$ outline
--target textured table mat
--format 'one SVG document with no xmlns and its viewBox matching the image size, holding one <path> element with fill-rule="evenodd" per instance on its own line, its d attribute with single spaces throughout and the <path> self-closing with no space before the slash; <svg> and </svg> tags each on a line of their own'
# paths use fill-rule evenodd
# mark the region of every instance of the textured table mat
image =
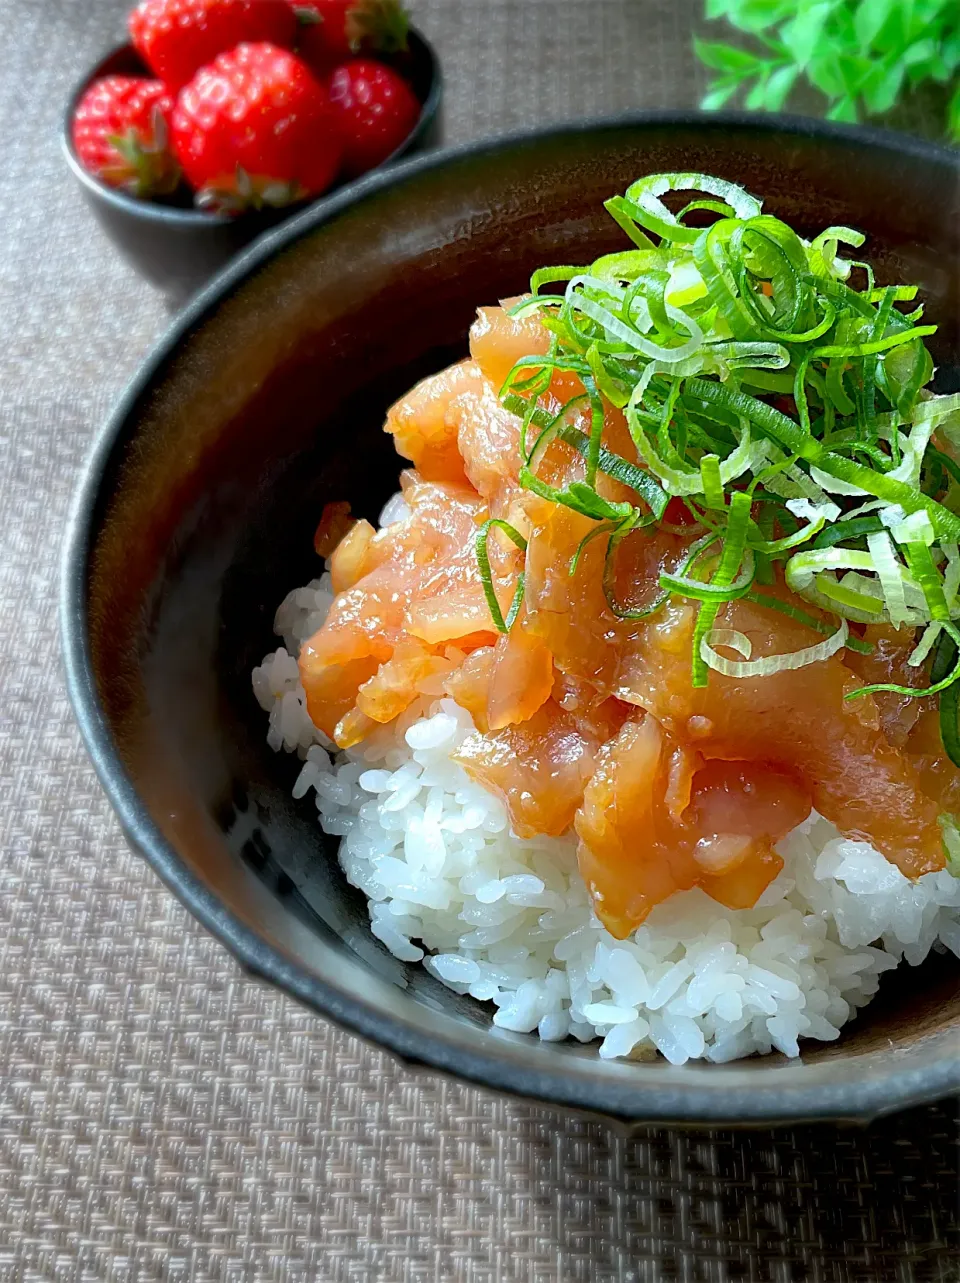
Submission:
<svg viewBox="0 0 960 1283">
<path fill-rule="evenodd" d="M 866 1133 L 814 1129 L 756 1134 L 650 1132 L 628 1142 L 605 1129 L 407 1070 L 245 977 L 127 848 L 85 758 L 62 688 L 56 642 L 56 562 L 70 496 L 93 434 L 130 373 L 168 319 L 162 302 L 127 269 L 95 229 L 57 154 L 56 126 L 63 99 L 82 69 L 122 32 L 123 0 L 0 0 L 0 540 L 0 1206 L 0 1280 L 331 1281 L 543 1281 L 834 1283 L 957 1279 L 957 1110 L 952 1102 L 894 1118 Z M 448 83 L 447 134 L 452 141 L 542 121 L 640 106 L 693 105 L 703 85 L 688 49 L 694 9 L 680 0 L 419 0 L 415 15 L 442 52 Z"/>
</svg>

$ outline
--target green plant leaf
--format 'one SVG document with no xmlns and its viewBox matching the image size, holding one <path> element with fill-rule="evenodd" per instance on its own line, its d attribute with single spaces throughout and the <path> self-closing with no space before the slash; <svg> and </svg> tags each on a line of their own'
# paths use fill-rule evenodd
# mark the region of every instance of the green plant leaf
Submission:
<svg viewBox="0 0 960 1283">
<path fill-rule="evenodd" d="M 904 76 L 904 66 L 898 59 L 889 64 L 878 63 L 862 82 L 861 91 L 866 109 L 871 114 L 881 114 L 889 110 L 894 104 L 900 91 Z"/>
<path fill-rule="evenodd" d="M 960 22 L 958 22 L 957 30 L 945 38 L 941 47 L 941 54 L 946 65 L 951 72 L 960 66 Z"/>
<path fill-rule="evenodd" d="M 766 83 L 763 107 L 772 112 L 781 110 L 798 77 L 800 69 L 793 66 L 779 68 L 771 74 Z"/>
<path fill-rule="evenodd" d="M 746 97 L 744 103 L 745 107 L 749 110 L 760 110 L 764 108 L 765 104 L 765 96 L 767 80 L 767 76 L 761 76 L 755 83 Z"/>
<path fill-rule="evenodd" d="M 932 39 L 927 38 L 914 43 L 903 52 L 901 59 L 906 67 L 911 67 L 937 55 L 937 46 Z"/>
<path fill-rule="evenodd" d="M 830 0 L 819 0 L 819 2 L 801 9 L 792 20 L 784 24 L 779 33 L 780 38 L 798 65 L 803 68 L 808 64 L 818 45 L 831 10 Z"/>
<path fill-rule="evenodd" d="M 861 0 L 854 17 L 854 27 L 857 38 L 862 48 L 867 49 L 871 46 L 900 0 Z"/>
<path fill-rule="evenodd" d="M 706 66 L 730 75 L 741 77 L 754 74 L 762 64 L 762 60 L 752 53 L 723 43 L 702 41 L 696 38 L 694 45 L 696 54 Z"/>
<path fill-rule="evenodd" d="M 960 142 L 960 82 L 955 88 L 948 107 L 947 118 L 948 130 L 956 142 Z"/>
<path fill-rule="evenodd" d="M 795 84 L 804 78 L 828 98 L 830 119 L 855 121 L 861 110 L 870 117 L 889 112 L 907 89 L 932 81 L 949 85 L 960 64 L 960 0 L 705 0 L 706 17 L 726 19 L 732 28 L 753 35 L 758 43 L 754 50 L 717 41 L 695 41 L 700 60 L 717 72 L 702 105 L 712 110 L 728 102 L 739 89 L 745 91 L 749 109 L 781 110 Z M 960 133 L 960 104 L 955 90 L 947 111 L 947 130 L 955 137 Z"/>
<path fill-rule="evenodd" d="M 928 60 L 925 69 L 921 67 L 915 67 L 911 69 L 911 77 L 916 78 L 921 77 L 921 73 L 925 70 L 927 77 L 941 84 L 945 84 L 951 79 L 951 70 L 947 65 L 939 50 Z"/>
<path fill-rule="evenodd" d="M 857 123 L 858 119 L 856 100 L 846 95 L 838 100 L 827 113 L 827 120 Z"/>
<path fill-rule="evenodd" d="M 889 16 L 889 20 L 884 32 L 886 39 L 885 52 L 891 52 L 903 49 L 910 41 L 912 37 L 913 19 L 913 6 L 911 0 L 899 0 Z"/>
<path fill-rule="evenodd" d="M 709 111 L 717 110 L 723 107 L 737 91 L 740 86 L 738 82 L 716 81 L 701 101 L 700 105 L 702 110 Z"/>
<path fill-rule="evenodd" d="M 855 98 L 861 90 L 864 83 L 873 70 L 873 64 L 871 60 L 857 56 L 842 56 L 838 60 L 838 65 L 844 88 L 845 96 Z"/>
<path fill-rule="evenodd" d="M 768 29 L 792 14 L 795 7 L 793 0 L 742 0 L 738 7 L 737 24 L 742 30 L 755 34 Z"/>
<path fill-rule="evenodd" d="M 831 52 L 812 61 L 807 71 L 808 78 L 814 86 L 830 98 L 836 98 L 842 96 L 846 90 L 837 55 Z"/>
<path fill-rule="evenodd" d="M 956 20 L 956 10 L 951 0 L 914 0 L 914 13 L 921 26 L 928 26 L 932 23 L 941 19 L 949 20 L 952 16 Z"/>
</svg>

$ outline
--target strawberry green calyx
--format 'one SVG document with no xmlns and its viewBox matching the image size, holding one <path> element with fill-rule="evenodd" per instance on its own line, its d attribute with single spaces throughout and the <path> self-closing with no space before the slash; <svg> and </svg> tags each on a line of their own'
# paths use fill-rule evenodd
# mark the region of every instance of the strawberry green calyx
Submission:
<svg viewBox="0 0 960 1283">
<path fill-rule="evenodd" d="M 168 195 L 175 191 L 181 181 L 181 169 L 169 149 L 168 129 L 163 111 L 157 105 L 151 116 L 151 134 L 148 138 L 142 132 L 132 128 L 121 135 L 111 135 L 108 140 L 119 156 L 118 164 L 103 168 L 100 177 L 107 183 L 122 189 L 139 198 Z"/>
<path fill-rule="evenodd" d="M 269 177 L 249 174 L 241 166 L 237 166 L 233 180 L 225 179 L 209 184 L 196 193 L 195 205 L 204 211 L 235 216 L 251 210 L 261 210 L 267 208 L 282 208 L 305 199 L 307 194 L 298 183 L 278 181 Z"/>
</svg>

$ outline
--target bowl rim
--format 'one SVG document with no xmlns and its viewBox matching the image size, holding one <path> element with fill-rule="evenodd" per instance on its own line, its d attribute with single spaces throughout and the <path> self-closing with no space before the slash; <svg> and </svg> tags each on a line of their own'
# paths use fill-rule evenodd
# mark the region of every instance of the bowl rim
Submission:
<svg viewBox="0 0 960 1283">
<path fill-rule="evenodd" d="M 121 55 L 127 54 L 143 63 L 142 59 L 129 40 L 113 47 L 73 86 L 61 115 L 60 130 L 61 149 L 68 167 L 90 196 L 130 216 L 156 225 L 182 229 L 209 229 L 243 225 L 262 211 L 253 211 L 239 217 L 193 208 L 182 208 L 132 196 L 118 189 L 109 187 L 85 169 L 78 158 L 72 136 L 73 116 L 82 96 L 95 80 L 109 73 L 104 69 Z M 370 173 L 376 172 L 395 163 L 416 147 L 432 127 L 439 113 L 444 87 L 442 68 L 435 47 L 417 28 L 411 25 L 408 32 L 411 43 L 421 46 L 426 55 L 430 71 L 430 88 L 421 108 L 416 125 L 397 148 Z M 363 178 L 343 179 L 332 189 L 291 207 L 291 218 Z M 283 209 L 268 211 L 283 219 Z M 144 63 L 145 74 L 153 77 Z"/>
<path fill-rule="evenodd" d="M 67 689 L 81 734 L 100 781 L 129 842 L 193 916 L 223 944 L 246 971 L 287 993 L 329 1020 L 410 1064 L 453 1075 L 485 1088 L 617 1120 L 691 1126 L 760 1126 L 805 1122 L 860 1122 L 960 1091 L 960 1057 L 945 1057 L 920 1068 L 892 1066 L 879 1075 L 829 1085 L 766 1083 L 749 1092 L 719 1092 L 691 1078 L 666 1094 L 646 1086 L 641 1072 L 634 1078 L 584 1081 L 559 1064 L 556 1070 L 535 1069 L 512 1061 L 508 1044 L 492 1042 L 489 1051 L 464 1050 L 453 1032 L 423 1034 L 392 1013 L 384 1013 L 338 985 L 335 975 L 307 972 L 245 925 L 201 882 L 152 820 L 121 760 L 97 695 L 90 651 L 86 594 L 87 569 L 97 527 L 96 508 L 106 468 L 137 408 L 178 347 L 214 314 L 220 303 L 284 249 L 375 194 L 457 162 L 556 141 L 565 136 L 667 127 L 741 130 L 858 144 L 954 169 L 960 186 L 960 154 L 945 146 L 889 131 L 777 114 L 760 116 L 748 112 L 644 111 L 511 133 L 423 154 L 370 174 L 307 208 L 254 242 L 216 275 L 172 321 L 137 370 L 94 440 L 75 492 L 62 551 L 59 601 L 61 645 Z"/>
</svg>

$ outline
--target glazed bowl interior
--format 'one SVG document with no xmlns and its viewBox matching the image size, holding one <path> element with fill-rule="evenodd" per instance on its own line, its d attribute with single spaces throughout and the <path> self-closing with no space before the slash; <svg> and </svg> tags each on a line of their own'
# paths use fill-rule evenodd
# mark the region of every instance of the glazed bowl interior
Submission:
<svg viewBox="0 0 960 1283">
<path fill-rule="evenodd" d="M 69 681 L 87 743 L 130 838 L 193 911 L 251 968 L 326 1014 L 403 1056 L 513 1092 L 628 1118 L 744 1123 L 820 1117 L 864 1118 L 956 1088 L 960 1001 L 957 967 L 941 957 L 885 980 L 879 998 L 833 1045 L 807 1045 L 799 1062 L 775 1056 L 726 1065 L 602 1062 L 591 1048 L 491 1030 L 491 1009 L 449 992 L 421 968 L 396 961 L 370 933 L 364 899 L 347 885 L 310 802 L 290 798 L 297 760 L 266 748 L 264 715 L 251 694 L 250 670 L 276 644 L 271 619 L 285 592 L 321 573 L 311 539 L 323 503 L 346 497 L 358 514 L 375 520 L 402 467 L 381 427 L 387 405 L 420 377 L 463 355 L 475 307 L 521 291 L 538 264 L 587 261 L 624 243 L 601 203 L 645 171 L 707 171 L 744 185 L 804 234 L 840 222 L 864 229 L 879 281 L 917 281 L 941 330 L 931 344 L 938 362 L 957 364 L 960 307 L 956 161 L 934 148 L 900 138 L 788 121 L 660 116 L 512 140 L 408 164 L 292 221 L 204 292 L 147 365 L 100 442 L 79 501 L 65 566 L 64 629 Z"/>
</svg>

